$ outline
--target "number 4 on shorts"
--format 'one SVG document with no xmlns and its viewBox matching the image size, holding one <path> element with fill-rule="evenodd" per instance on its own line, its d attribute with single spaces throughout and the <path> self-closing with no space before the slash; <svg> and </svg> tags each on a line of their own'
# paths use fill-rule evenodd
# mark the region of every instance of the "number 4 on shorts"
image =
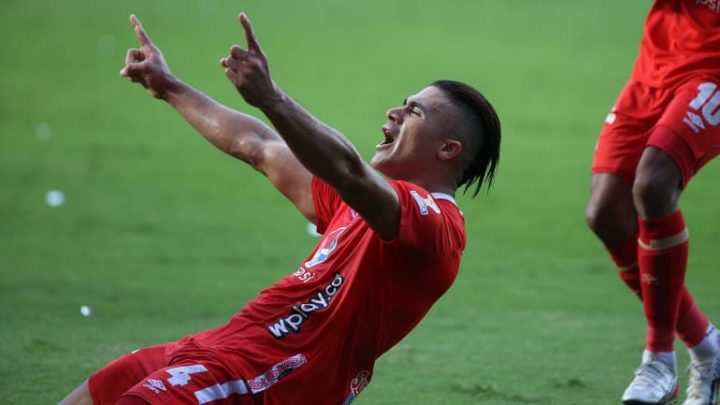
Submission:
<svg viewBox="0 0 720 405">
<path fill-rule="evenodd" d="M 183 386 L 187 384 L 191 379 L 190 374 L 208 371 L 206 367 L 202 365 L 198 364 L 197 365 L 183 366 L 167 369 L 166 372 L 171 375 L 171 378 L 167 378 L 167 382 L 174 386 Z"/>
</svg>

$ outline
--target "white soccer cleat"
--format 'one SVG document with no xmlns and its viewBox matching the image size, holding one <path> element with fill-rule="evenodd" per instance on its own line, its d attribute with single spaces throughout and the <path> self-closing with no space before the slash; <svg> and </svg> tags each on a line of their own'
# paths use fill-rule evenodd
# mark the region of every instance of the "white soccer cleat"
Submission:
<svg viewBox="0 0 720 405">
<path fill-rule="evenodd" d="M 663 405 L 671 403 L 676 397 L 678 388 L 676 375 L 665 363 L 656 358 L 649 356 L 635 371 L 635 376 L 633 380 L 625 391 L 622 397 L 623 404 L 628 405 Z"/>
<path fill-rule="evenodd" d="M 718 392 L 720 389 L 720 355 L 714 359 L 702 362 L 694 359 L 688 367 L 689 374 L 689 378 L 686 401 L 682 405 L 718 405 Z"/>
</svg>

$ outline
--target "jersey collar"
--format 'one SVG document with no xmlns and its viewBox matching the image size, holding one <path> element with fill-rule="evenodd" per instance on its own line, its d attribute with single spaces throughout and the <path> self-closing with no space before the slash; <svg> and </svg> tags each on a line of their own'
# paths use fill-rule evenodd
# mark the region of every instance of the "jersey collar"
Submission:
<svg viewBox="0 0 720 405">
<path fill-rule="evenodd" d="M 457 204 L 455 200 L 451 195 L 443 193 L 435 192 L 430 194 L 436 199 L 449 201 L 452 203 L 457 206 Z"/>
</svg>

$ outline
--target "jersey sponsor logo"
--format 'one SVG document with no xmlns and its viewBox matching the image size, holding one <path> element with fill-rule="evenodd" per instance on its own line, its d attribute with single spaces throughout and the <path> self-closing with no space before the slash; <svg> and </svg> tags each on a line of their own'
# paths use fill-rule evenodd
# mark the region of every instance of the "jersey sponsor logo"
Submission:
<svg viewBox="0 0 720 405">
<path fill-rule="evenodd" d="M 305 268 L 311 268 L 326 261 L 329 257 L 333 250 L 337 247 L 339 239 L 342 234 L 348 227 L 344 226 L 333 231 L 323 238 L 318 249 L 312 258 L 312 259 L 304 263 Z"/>
<path fill-rule="evenodd" d="M 696 0 L 696 5 L 704 6 L 714 11 L 720 11 L 720 1 L 716 0 Z"/>
<path fill-rule="evenodd" d="M 143 385 L 145 388 L 150 390 L 159 395 L 160 391 L 167 391 L 166 387 L 164 385 L 161 380 L 155 379 L 148 379 Z"/>
<path fill-rule="evenodd" d="M 292 305 L 290 314 L 277 320 L 266 328 L 275 338 L 281 339 L 289 334 L 299 332 L 303 324 L 313 312 L 327 308 L 330 304 L 332 300 L 344 283 L 344 277 L 339 273 L 335 273 L 331 282 L 323 288 L 315 293 L 307 302 L 297 305 Z"/>
<path fill-rule="evenodd" d="M 716 91 L 717 85 L 711 82 L 704 82 L 699 85 L 697 90 L 698 94 L 689 104 L 690 109 L 698 112 L 687 111 L 683 121 L 695 134 L 699 133 L 706 128 L 705 123 L 713 127 L 720 124 L 720 91 Z"/>
<path fill-rule="evenodd" d="M 421 197 L 419 193 L 414 190 L 409 191 L 413 197 L 418 205 L 421 215 L 426 216 L 429 212 L 428 208 L 432 209 L 436 214 L 440 214 L 440 209 L 435 200 L 429 195 L 425 198 Z"/>
</svg>

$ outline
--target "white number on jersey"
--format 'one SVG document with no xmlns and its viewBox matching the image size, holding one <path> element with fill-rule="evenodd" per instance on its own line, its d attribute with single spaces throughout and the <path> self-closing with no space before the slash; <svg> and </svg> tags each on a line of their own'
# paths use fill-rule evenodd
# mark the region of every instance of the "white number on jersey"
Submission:
<svg viewBox="0 0 720 405">
<path fill-rule="evenodd" d="M 698 95 L 688 104 L 692 109 L 697 111 L 700 110 L 702 115 L 706 122 L 712 126 L 720 125 L 720 96 L 720 92 L 716 91 L 717 85 L 711 82 L 706 82 L 698 85 Z M 697 114 L 688 111 L 683 121 L 696 133 L 705 128 L 703 121 Z"/>
<path fill-rule="evenodd" d="M 184 366 L 173 368 L 166 370 L 172 377 L 167 379 L 168 383 L 174 386 L 183 386 L 187 384 L 191 379 L 190 374 L 208 371 L 206 367 L 202 365 L 198 364 L 196 365 Z"/>
</svg>

